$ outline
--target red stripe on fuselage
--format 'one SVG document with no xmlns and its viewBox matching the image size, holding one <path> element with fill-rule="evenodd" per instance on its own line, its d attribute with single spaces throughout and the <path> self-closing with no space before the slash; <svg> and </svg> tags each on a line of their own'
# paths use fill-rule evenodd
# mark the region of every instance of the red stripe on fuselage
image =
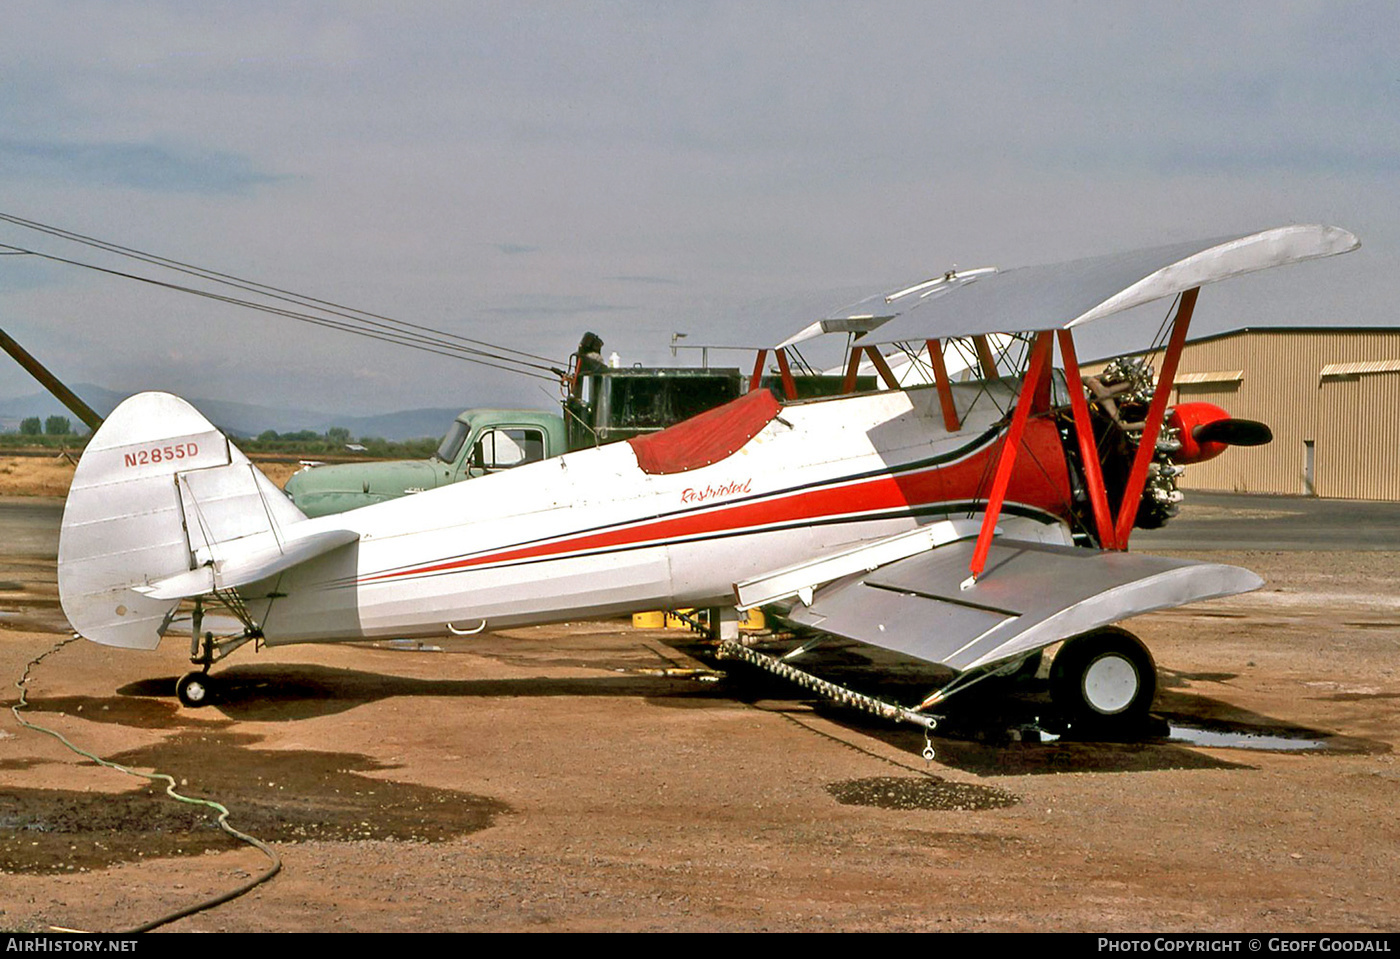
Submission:
<svg viewBox="0 0 1400 959">
<path fill-rule="evenodd" d="M 823 487 L 705 511 L 644 521 L 622 527 L 366 576 L 357 582 L 365 584 L 563 554 L 630 546 L 659 545 L 666 541 L 804 521 L 815 522 L 845 515 L 914 508 L 981 498 L 1005 437 L 964 459 L 924 470 L 885 474 L 854 481 L 838 479 Z M 1057 427 L 1046 419 L 1034 419 L 1026 425 L 1022 448 L 1007 494 L 1008 499 L 1067 517 L 1069 482 Z"/>
</svg>

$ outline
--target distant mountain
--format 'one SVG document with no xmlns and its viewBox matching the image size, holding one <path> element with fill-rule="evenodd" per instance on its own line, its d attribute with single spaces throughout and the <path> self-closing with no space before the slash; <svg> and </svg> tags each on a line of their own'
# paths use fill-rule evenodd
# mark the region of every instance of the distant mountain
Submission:
<svg viewBox="0 0 1400 959">
<path fill-rule="evenodd" d="M 462 410 L 433 409 L 429 408 L 361 417 L 340 417 L 333 420 L 327 419 L 324 427 L 309 427 L 321 432 L 333 426 L 340 426 L 349 430 L 353 437 L 377 437 L 389 440 L 401 440 L 425 437 L 441 438 L 447 431 L 451 423 Z"/>
<path fill-rule="evenodd" d="M 390 441 L 442 436 L 461 409 L 422 409 L 368 416 L 341 416 L 319 411 L 267 407 L 251 404 L 189 398 L 189 402 L 216 425 L 232 436 L 255 436 L 267 430 L 283 433 L 311 430 L 321 434 L 331 427 L 346 427 L 354 437 L 379 437 Z M 25 417 L 67 416 L 75 427 L 81 427 L 76 417 L 46 390 L 20 397 L 0 399 L 0 431 L 15 431 Z M 76 384 L 70 388 L 104 418 L 128 395 L 91 384 Z"/>
</svg>

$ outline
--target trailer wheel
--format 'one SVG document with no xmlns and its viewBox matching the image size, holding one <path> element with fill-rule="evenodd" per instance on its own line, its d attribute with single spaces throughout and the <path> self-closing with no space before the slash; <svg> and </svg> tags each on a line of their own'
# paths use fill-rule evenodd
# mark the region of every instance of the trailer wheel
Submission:
<svg viewBox="0 0 1400 959">
<path fill-rule="evenodd" d="M 203 672 L 190 672 L 181 677 L 176 683 L 176 694 L 181 704 L 189 708 L 198 708 L 206 705 L 211 701 L 212 685 L 207 674 Z"/>
<path fill-rule="evenodd" d="M 1120 628 L 1106 627 L 1067 640 L 1053 660 L 1051 670 L 1051 694 L 1054 701 L 1065 713 L 1072 727 L 1085 731 L 1127 733 L 1141 727 L 1155 698 L 1156 676 L 1155 664 L 1148 650 L 1136 636 Z"/>
</svg>

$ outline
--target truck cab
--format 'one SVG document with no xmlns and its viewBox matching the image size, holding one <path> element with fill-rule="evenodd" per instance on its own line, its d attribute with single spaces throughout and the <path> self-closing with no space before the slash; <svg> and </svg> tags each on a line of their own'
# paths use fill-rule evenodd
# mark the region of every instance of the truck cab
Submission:
<svg viewBox="0 0 1400 959">
<path fill-rule="evenodd" d="M 482 476 L 551 457 L 655 432 L 740 397 L 749 383 L 737 368 L 707 368 L 607 367 L 598 364 L 574 377 L 560 414 L 533 410 L 471 409 L 459 414 L 430 459 L 318 466 L 295 473 L 284 488 L 294 503 L 308 516 L 327 515 Z M 796 379 L 796 396 L 804 397 L 838 392 L 843 379 L 838 376 L 804 376 Z M 761 384 L 780 397 L 784 388 L 779 378 L 764 377 Z M 874 389 L 873 377 L 861 377 L 857 388 Z"/>
<path fill-rule="evenodd" d="M 663 368 L 638 366 L 606 369 L 579 374 L 575 389 L 564 402 L 568 425 L 568 441 L 571 450 L 606 444 L 658 431 L 735 399 L 744 392 L 746 385 L 737 368 Z"/>
<path fill-rule="evenodd" d="M 564 453 L 566 436 L 563 418 L 556 414 L 532 410 L 469 409 L 457 416 L 434 454 L 427 459 L 329 465 L 303 469 L 289 478 L 284 491 L 306 516 L 318 516 L 345 511 L 531 463 Z"/>
</svg>

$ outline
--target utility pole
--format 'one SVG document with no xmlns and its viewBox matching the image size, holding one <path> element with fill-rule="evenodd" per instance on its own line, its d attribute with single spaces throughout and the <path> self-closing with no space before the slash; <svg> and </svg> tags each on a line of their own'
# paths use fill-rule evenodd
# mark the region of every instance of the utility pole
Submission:
<svg viewBox="0 0 1400 959">
<path fill-rule="evenodd" d="M 61 382 L 45 367 L 4 331 L 0 329 L 0 346 L 83 422 L 90 429 L 94 431 L 102 424 L 102 418 Z"/>
</svg>

